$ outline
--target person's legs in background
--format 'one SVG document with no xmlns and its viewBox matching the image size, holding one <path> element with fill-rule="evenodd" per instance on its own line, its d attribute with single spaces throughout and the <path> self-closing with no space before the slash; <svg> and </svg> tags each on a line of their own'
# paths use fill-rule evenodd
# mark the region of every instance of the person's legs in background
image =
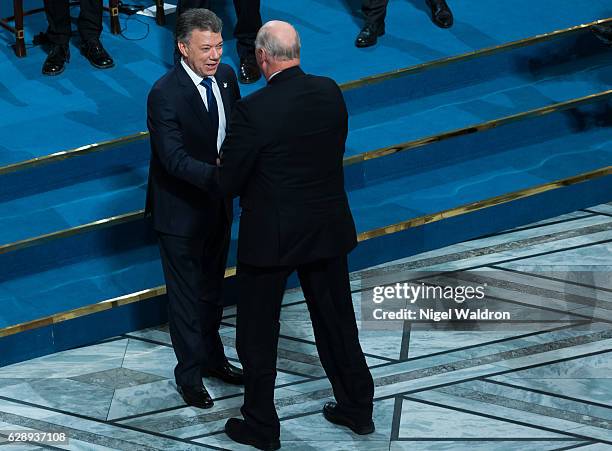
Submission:
<svg viewBox="0 0 612 451">
<path fill-rule="evenodd" d="M 237 50 L 240 60 L 240 64 L 238 78 L 241 83 L 252 83 L 258 80 L 261 76 L 255 57 L 255 39 L 259 30 L 262 25 L 262 21 L 260 11 L 260 0 L 234 0 L 234 4 L 237 20 L 234 32 L 234 36 L 237 41 Z"/>
<path fill-rule="evenodd" d="M 114 66 L 114 62 L 112 58 L 104 48 L 100 40 L 100 36 L 102 31 L 102 25 L 103 7 L 102 0 L 81 0 L 80 5 L 80 12 L 78 20 L 78 28 L 81 39 L 81 52 L 90 62 L 95 67 L 101 69 L 106 69 Z"/>
</svg>

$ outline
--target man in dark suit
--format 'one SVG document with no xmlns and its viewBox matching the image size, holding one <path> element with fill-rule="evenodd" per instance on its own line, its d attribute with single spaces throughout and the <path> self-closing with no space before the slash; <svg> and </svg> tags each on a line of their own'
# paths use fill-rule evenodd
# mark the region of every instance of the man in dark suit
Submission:
<svg viewBox="0 0 612 451">
<path fill-rule="evenodd" d="M 176 37 L 182 58 L 176 66 L 154 84 L 148 98 L 147 111 L 152 153 L 151 157 L 146 211 L 152 214 L 154 228 L 157 232 L 167 290 L 170 335 L 178 362 L 174 372 L 178 390 L 187 404 L 203 408 L 211 407 L 214 403 L 202 383 L 202 376 L 212 376 L 234 384 L 242 384 L 242 371 L 228 363 L 219 334 L 223 305 L 221 292 L 229 244 L 232 210 L 231 199 L 222 197 L 216 183 L 216 163 L 231 109 L 241 95 L 234 71 L 227 65 L 219 63 L 223 48 L 220 19 L 209 10 L 194 9 L 186 12 L 177 19 Z"/>
<path fill-rule="evenodd" d="M 237 314 L 237 350 L 245 374 L 245 392 L 242 412 L 244 420 L 230 419 L 224 428 L 230 439 L 262 449 L 279 449 L 280 424 L 274 405 L 274 390 L 281 304 L 287 278 L 296 269 L 308 305 L 320 360 L 332 385 L 337 403 L 326 403 L 322 412 L 329 421 L 349 427 L 358 434 L 372 433 L 373 382 L 359 342 L 348 277 L 347 255 L 357 244 L 355 227 L 344 188 L 343 159 L 349 117 L 340 89 L 332 79 L 304 74 L 299 66 L 300 41 L 292 25 L 274 20 L 262 26 L 256 41 L 256 56 L 261 70 L 269 83 L 266 87 L 237 102 L 230 122 L 229 133 L 223 145 L 219 178 L 221 190 L 227 195 L 239 196 L 242 209 L 238 249 L 238 280 L 240 291 Z"/>
<path fill-rule="evenodd" d="M 48 24 L 46 36 L 51 45 L 49 53 L 42 67 L 42 74 L 51 76 L 58 75 L 64 71 L 65 63 L 70 60 L 69 43 L 71 32 L 70 4 L 69 0 L 45 1 L 45 8 Z M 114 66 L 114 61 L 101 44 L 100 37 L 102 30 L 103 4 L 102 0 L 81 0 L 78 22 L 78 29 L 81 39 L 81 52 L 95 68 L 106 69 Z"/>
<path fill-rule="evenodd" d="M 240 82 L 246 84 L 255 82 L 260 79 L 261 75 L 255 59 L 255 37 L 262 24 L 260 12 L 260 0 L 234 0 L 234 5 L 237 21 L 234 30 L 234 36 L 237 41 L 237 51 L 240 59 L 239 78 Z M 177 13 L 180 14 L 190 8 L 204 8 L 209 9 L 210 0 L 178 0 Z"/>
<path fill-rule="evenodd" d="M 385 31 L 385 26 L 384 22 L 389 0 L 362 0 L 362 10 L 366 18 L 366 23 L 356 38 L 355 45 L 358 47 L 367 47 L 375 45 L 378 37 L 384 35 Z M 453 15 L 445 0 L 425 0 L 431 11 L 431 16 L 433 23 L 442 28 L 450 28 L 453 24 Z"/>
</svg>

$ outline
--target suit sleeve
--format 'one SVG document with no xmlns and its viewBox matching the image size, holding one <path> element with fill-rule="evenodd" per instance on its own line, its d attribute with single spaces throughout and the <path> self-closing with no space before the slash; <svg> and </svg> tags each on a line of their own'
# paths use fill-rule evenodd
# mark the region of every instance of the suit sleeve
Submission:
<svg viewBox="0 0 612 451">
<path fill-rule="evenodd" d="M 256 161 L 259 151 L 257 143 L 257 135 L 254 124 L 249 119 L 249 114 L 248 107 L 244 101 L 238 101 L 235 105 L 232 113 L 227 135 L 221 149 L 221 165 L 219 168 L 219 183 L 220 189 L 224 196 L 232 197 L 236 197 L 240 195 Z"/>
<path fill-rule="evenodd" d="M 147 105 L 147 123 L 153 150 L 168 174 L 185 181 L 204 190 L 211 191 L 216 191 L 216 168 L 217 167 L 191 157 L 186 151 L 183 144 L 183 133 L 172 103 L 164 95 L 160 89 L 153 89 L 149 95 Z"/>
<path fill-rule="evenodd" d="M 345 151 L 345 146 L 346 140 L 348 136 L 348 123 L 349 117 L 348 112 L 343 94 L 341 90 L 337 84 L 332 80 L 336 89 L 339 100 L 338 100 L 341 112 L 341 124 L 343 136 L 343 149 L 344 147 L 343 154 Z"/>
<path fill-rule="evenodd" d="M 241 96 L 239 84 L 237 79 L 236 74 L 232 69 L 231 72 L 232 82 L 234 93 L 234 98 L 236 101 L 241 99 Z"/>
</svg>

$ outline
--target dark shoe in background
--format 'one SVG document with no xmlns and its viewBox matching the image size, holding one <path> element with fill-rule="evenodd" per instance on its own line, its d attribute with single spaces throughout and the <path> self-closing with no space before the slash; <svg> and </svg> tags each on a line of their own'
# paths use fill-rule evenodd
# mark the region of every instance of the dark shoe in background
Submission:
<svg viewBox="0 0 612 451">
<path fill-rule="evenodd" d="M 66 62 L 69 62 L 70 57 L 70 53 L 68 44 L 53 44 L 43 65 L 42 70 L 42 74 L 49 76 L 59 75 L 64 71 Z"/>
<path fill-rule="evenodd" d="M 365 25 L 357 36 L 355 43 L 356 47 L 363 48 L 372 46 L 377 43 L 377 38 L 385 34 L 385 29 L 384 24 L 378 25 L 379 24 L 366 23 Z"/>
<path fill-rule="evenodd" d="M 91 39 L 84 42 L 81 47 L 81 52 L 90 62 L 94 67 L 101 69 L 106 69 L 114 67 L 114 62 L 112 58 L 104 48 L 101 43 L 99 39 Z"/>
<path fill-rule="evenodd" d="M 445 0 L 426 0 L 427 4 L 431 9 L 432 17 L 432 21 L 438 26 L 442 28 L 450 28 L 453 24 L 454 21 L 452 13 Z"/>
<path fill-rule="evenodd" d="M 339 425 L 348 427 L 355 433 L 359 435 L 364 435 L 369 434 L 375 431 L 375 427 L 373 421 L 371 420 L 364 422 L 358 422 L 351 418 L 346 414 L 342 413 L 335 402 L 329 402 L 324 405 L 323 410 L 323 414 L 327 421 Z"/>
<path fill-rule="evenodd" d="M 261 78 L 261 74 L 258 66 L 254 57 L 246 57 L 240 58 L 239 79 L 240 83 L 247 84 L 253 83 Z"/>
<path fill-rule="evenodd" d="M 212 399 L 205 387 L 201 386 L 197 386 L 193 387 L 189 386 L 183 386 L 177 385 L 177 390 L 187 405 L 204 409 L 211 408 L 214 404 Z"/>
<path fill-rule="evenodd" d="M 202 377 L 213 377 L 221 380 L 229 384 L 238 385 L 244 385 L 244 380 L 243 373 L 242 369 L 233 365 L 227 362 L 222 366 L 218 368 L 202 370 L 201 373 Z"/>
<path fill-rule="evenodd" d="M 235 418 L 230 418 L 225 425 L 225 432 L 229 438 L 236 442 L 254 447 L 261 450 L 272 451 L 280 449 L 281 445 L 279 439 L 268 440 L 258 436 L 249 428 L 244 420 Z"/>
</svg>

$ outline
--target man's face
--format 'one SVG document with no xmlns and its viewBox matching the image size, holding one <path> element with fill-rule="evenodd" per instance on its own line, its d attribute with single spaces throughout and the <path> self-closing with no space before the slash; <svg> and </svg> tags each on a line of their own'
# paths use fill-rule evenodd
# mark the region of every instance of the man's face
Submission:
<svg viewBox="0 0 612 451">
<path fill-rule="evenodd" d="M 179 49 L 187 65 L 198 75 L 202 77 L 212 76 L 216 73 L 221 57 L 223 50 L 223 40 L 220 33 L 216 33 L 206 30 L 192 30 L 188 43 L 178 42 Z"/>
</svg>

